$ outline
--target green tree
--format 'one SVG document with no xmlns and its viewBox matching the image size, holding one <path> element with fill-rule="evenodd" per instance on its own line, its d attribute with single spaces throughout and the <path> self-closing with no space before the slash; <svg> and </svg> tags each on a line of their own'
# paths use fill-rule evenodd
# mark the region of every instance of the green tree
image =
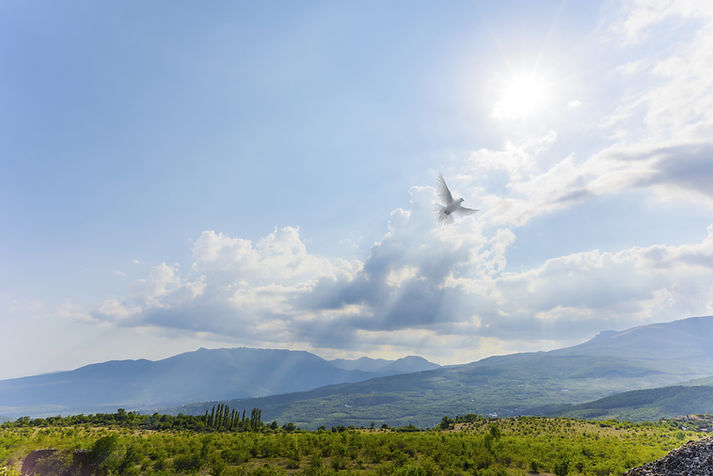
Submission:
<svg viewBox="0 0 713 476">
<path fill-rule="evenodd" d="M 569 469 L 570 460 L 565 456 L 555 463 L 554 466 L 553 471 L 556 476 L 567 476 Z"/>
<path fill-rule="evenodd" d="M 439 426 L 442 430 L 447 430 L 453 427 L 455 420 L 447 416 L 444 416 Z"/>
<path fill-rule="evenodd" d="M 91 464 L 97 468 L 101 468 L 118 448 L 118 434 L 112 434 L 100 438 L 93 444 L 88 454 L 88 459 Z"/>
<path fill-rule="evenodd" d="M 262 425 L 261 418 L 261 410 L 257 408 L 253 408 L 251 412 L 250 423 L 250 427 L 251 431 L 256 432 L 260 429 Z"/>
</svg>

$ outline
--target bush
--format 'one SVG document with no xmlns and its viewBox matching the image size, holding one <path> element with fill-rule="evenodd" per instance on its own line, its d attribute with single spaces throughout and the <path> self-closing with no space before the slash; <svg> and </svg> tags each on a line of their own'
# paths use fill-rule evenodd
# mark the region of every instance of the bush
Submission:
<svg viewBox="0 0 713 476">
<path fill-rule="evenodd" d="M 564 457 L 554 464 L 553 472 L 557 476 L 567 476 L 569 469 L 569 465 L 570 463 L 568 457 Z"/>
<path fill-rule="evenodd" d="M 118 444 L 118 435 L 114 434 L 99 438 L 92 446 L 88 454 L 88 458 L 91 464 L 99 467 L 111 456 L 113 452 L 117 450 Z"/>
<path fill-rule="evenodd" d="M 193 471 L 197 471 L 201 468 L 202 464 L 201 458 L 198 454 L 194 453 L 190 453 L 186 454 L 183 454 L 175 457 L 173 463 L 174 468 L 178 471 L 187 472 Z"/>
</svg>

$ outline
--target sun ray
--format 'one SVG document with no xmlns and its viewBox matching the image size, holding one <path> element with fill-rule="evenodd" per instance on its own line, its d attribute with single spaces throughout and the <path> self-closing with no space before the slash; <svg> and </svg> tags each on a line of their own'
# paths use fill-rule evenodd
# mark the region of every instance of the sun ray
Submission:
<svg viewBox="0 0 713 476">
<path fill-rule="evenodd" d="M 551 90 L 550 81 L 543 75 L 536 72 L 521 72 L 512 75 L 503 83 L 493 110 L 493 117 L 500 119 L 524 119 L 541 110 L 545 107 L 551 98 Z"/>
</svg>

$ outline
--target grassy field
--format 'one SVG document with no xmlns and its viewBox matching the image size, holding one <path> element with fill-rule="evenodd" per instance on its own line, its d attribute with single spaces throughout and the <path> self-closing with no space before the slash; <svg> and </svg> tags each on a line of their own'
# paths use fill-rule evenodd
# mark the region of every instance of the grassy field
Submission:
<svg viewBox="0 0 713 476">
<path fill-rule="evenodd" d="M 413 428 L 338 428 L 308 432 L 265 429 L 261 432 L 161 431 L 105 426 L 1 427 L 0 432 L 0 469 L 0 474 L 17 475 L 25 457 L 34 449 L 58 448 L 52 460 L 43 463 L 57 472 L 71 467 L 74 451 L 84 449 L 85 461 L 98 474 L 200 474 L 204 475 L 289 474 L 384 474 L 424 475 L 435 474 L 521 475 L 532 474 L 620 474 L 628 468 L 653 460 L 689 440 L 701 438 L 705 433 L 680 430 L 675 422 L 634 424 L 613 421 L 597 422 L 557 418 L 526 417 L 493 419 L 472 416 L 444 419 L 438 427 L 426 431 Z"/>
</svg>

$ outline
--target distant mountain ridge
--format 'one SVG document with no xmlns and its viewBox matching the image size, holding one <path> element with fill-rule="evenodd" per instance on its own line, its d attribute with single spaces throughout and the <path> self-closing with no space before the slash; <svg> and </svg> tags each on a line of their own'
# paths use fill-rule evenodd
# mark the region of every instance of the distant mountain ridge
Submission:
<svg viewBox="0 0 713 476">
<path fill-rule="evenodd" d="M 713 332 L 713 317 L 706 316 L 638 327 L 621 331 L 607 331 L 582 344 L 558 350 L 491 357 L 468 364 L 318 388 L 310 391 L 245 400 L 230 400 L 229 405 L 236 408 L 261 407 L 265 419 L 275 419 L 280 423 L 292 422 L 305 428 L 341 425 L 369 426 L 372 421 L 376 424 L 434 426 L 443 416 L 473 413 L 506 416 L 533 414 L 548 405 L 583 403 L 627 391 L 675 385 L 694 379 L 709 377 L 713 374 L 713 347 L 709 342 Z M 186 413 L 203 413 L 207 404 L 197 404 L 174 409 Z"/>
<path fill-rule="evenodd" d="M 394 361 L 382 359 L 374 359 L 366 357 L 362 357 L 354 360 L 340 359 L 331 360 L 330 362 L 337 367 L 346 370 L 358 370 L 368 372 L 374 372 L 383 375 L 391 375 L 405 373 L 417 372 L 425 370 L 432 370 L 440 367 L 439 365 L 428 361 L 422 357 L 416 356 L 407 356 Z"/>
<path fill-rule="evenodd" d="M 114 411 L 118 408 L 139 409 L 198 401 L 256 397 L 306 390 L 330 384 L 351 382 L 423 368 L 432 368 L 437 365 L 420 358 L 410 357 L 393 361 L 379 360 L 379 369 L 372 371 L 361 370 L 362 364 L 358 363 L 351 369 L 345 369 L 306 351 L 240 348 L 210 350 L 202 348 L 157 361 L 143 359 L 116 361 L 92 364 L 73 370 L 0 381 L 0 414 L 10 416 L 41 416 L 82 412 Z M 341 364 L 348 367 L 350 361 L 344 360 Z"/>
<path fill-rule="evenodd" d="M 713 368 L 713 347 L 709 343 L 713 330 L 713 317 L 708 316 L 642 326 L 622 331 L 606 331 L 579 345 L 547 352 L 534 352 L 491 357 L 468 364 L 430 369 L 434 365 L 417 357 L 408 357 L 391 362 L 369 358 L 328 361 L 307 352 L 258 349 L 201 349 L 158 361 L 115 361 L 89 365 L 72 371 L 0 381 L 0 414 L 15 417 L 24 415 L 39 416 L 63 413 L 113 411 L 117 408 L 152 410 L 157 408 L 201 414 L 218 400 L 228 402 L 232 408 L 262 408 L 264 420 L 276 420 L 281 424 L 292 422 L 304 428 L 340 425 L 368 426 L 374 424 L 433 426 L 444 416 L 472 413 L 506 416 L 534 414 L 551 405 L 577 405 L 629 391 L 681 385 L 694 380 L 698 386 L 709 386 Z"/>
</svg>

